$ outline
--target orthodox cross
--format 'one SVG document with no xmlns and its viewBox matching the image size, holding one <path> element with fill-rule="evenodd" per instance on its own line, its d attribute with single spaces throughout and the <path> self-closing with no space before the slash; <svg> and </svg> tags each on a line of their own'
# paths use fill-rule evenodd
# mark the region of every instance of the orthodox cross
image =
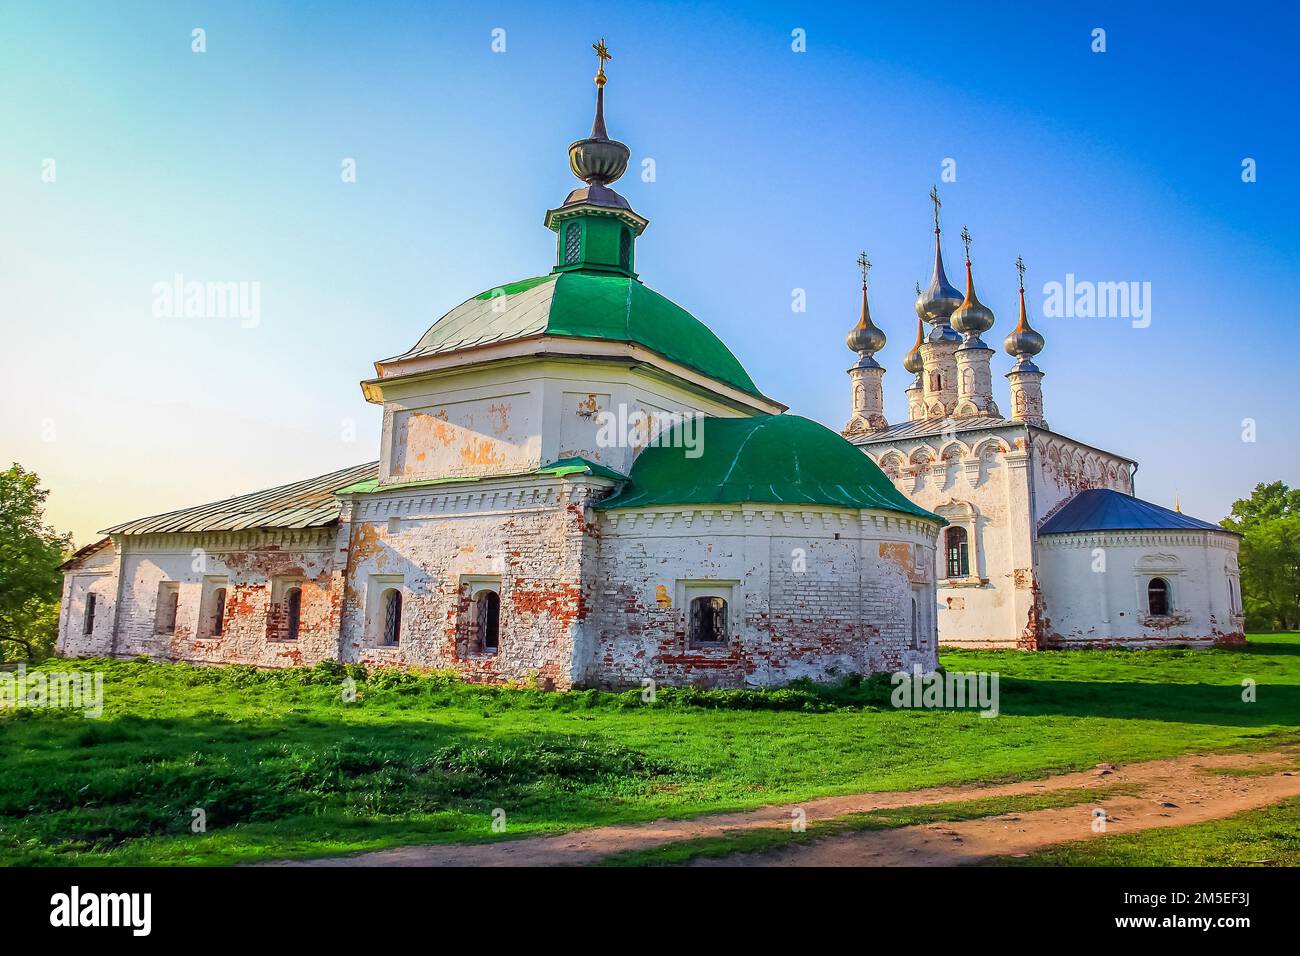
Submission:
<svg viewBox="0 0 1300 956">
<path fill-rule="evenodd" d="M 597 44 L 593 44 L 592 47 L 598 57 L 599 65 L 596 82 L 598 86 L 603 86 L 606 79 L 604 69 L 605 61 L 613 59 L 605 44 L 604 38 L 601 38 Z"/>
<path fill-rule="evenodd" d="M 871 262 L 864 251 L 858 256 L 857 263 L 862 275 L 862 281 L 864 290 L 867 285 L 867 275 L 872 266 Z"/>
<path fill-rule="evenodd" d="M 964 224 L 961 234 L 961 238 L 965 248 L 965 255 L 967 263 L 970 263 L 969 255 L 971 239 L 972 238 L 966 226 Z"/>
<path fill-rule="evenodd" d="M 941 202 L 937 190 L 937 185 L 935 185 L 930 192 L 930 197 L 934 207 L 934 215 L 935 231 L 939 232 L 939 217 Z"/>
<path fill-rule="evenodd" d="M 1020 290 L 1023 291 L 1024 287 L 1024 282 L 1025 266 L 1022 257 L 1018 256 L 1016 261 L 1015 266 L 1019 274 L 1019 278 Z"/>
</svg>

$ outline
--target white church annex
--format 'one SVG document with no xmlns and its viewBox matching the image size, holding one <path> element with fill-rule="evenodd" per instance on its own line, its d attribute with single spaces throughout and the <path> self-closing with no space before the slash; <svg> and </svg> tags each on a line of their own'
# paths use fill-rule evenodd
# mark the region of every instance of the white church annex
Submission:
<svg viewBox="0 0 1300 956">
<path fill-rule="evenodd" d="M 66 563 L 58 652 L 281 667 L 328 661 L 448 669 L 476 682 L 532 681 L 549 688 L 687 683 L 735 687 L 937 666 L 937 644 L 1023 648 L 1239 641 L 1242 627 L 1234 534 L 1132 498 L 1132 462 L 1049 431 L 1043 419 L 1041 373 L 1031 360 L 1044 344 L 1024 316 L 1011 336 L 1011 418 L 1002 418 L 991 393 L 991 351 L 979 338 L 995 321 L 969 285 L 965 298 L 947 283 L 940 254 L 937 194 L 935 275 L 916 310 L 933 327 L 908 356 L 910 421 L 890 427 L 883 414 L 883 369 L 873 358 L 886 339 L 869 317 L 864 258 L 862 318 L 851 334 L 854 415 L 841 436 L 761 393 L 738 360 L 704 323 L 638 280 L 635 244 L 649 224 L 610 186 L 625 172 L 630 150 L 605 132 L 603 42 L 593 133 L 569 147 L 570 167 L 583 184 L 544 217 L 557 242 L 552 271 L 485 291 L 442 316 L 406 353 L 377 361 L 362 394 L 384 410 L 378 461 L 268 490 L 118 524 Z M 657 433 L 625 425 L 658 422 Z"/>
<path fill-rule="evenodd" d="M 944 645 L 993 648 L 1138 647 L 1242 642 L 1244 622 L 1237 559 L 1239 536 L 1220 527 L 1132 497 L 1136 462 L 1051 431 L 1044 417 L 1042 372 L 1033 361 L 1045 342 L 1027 321 L 1021 260 L 1018 325 L 1005 337 L 1004 348 L 1015 360 L 1008 372 L 1011 417 L 1003 418 L 994 397 L 990 362 L 995 352 L 979 337 L 994 326 L 994 314 L 976 297 L 966 229 L 966 294 L 949 284 L 942 259 L 938 193 L 933 189 L 935 253 L 932 281 L 916 300 L 917 338 L 903 365 L 914 377 L 906 390 L 910 420 L 890 426 L 883 414 L 883 368 L 874 359 L 886 338 L 870 317 L 864 256 L 861 318 L 845 342 L 860 358 L 850 370 L 854 410 L 843 434 L 860 447 L 909 499 L 947 520 L 935 564 L 940 642 Z"/>
<path fill-rule="evenodd" d="M 935 567 L 941 519 L 910 501 L 852 443 L 761 393 L 736 358 L 701 321 L 638 281 L 634 246 L 648 224 L 611 186 L 625 171 L 630 151 L 605 132 L 603 42 L 593 134 L 569 146 L 570 168 L 584 183 L 544 218 L 556 235 L 556 263 L 550 273 L 490 289 L 443 315 L 406 353 L 378 361 L 362 393 L 384 409 L 379 461 L 302 482 L 121 524 L 67 563 L 59 652 L 288 667 L 327 660 L 449 669 L 475 681 L 535 681 L 542 687 L 691 683 L 715 686 L 773 685 L 794 680 L 937 666 Z M 658 435 L 610 441 L 611 422 L 664 422 Z"/>
</svg>

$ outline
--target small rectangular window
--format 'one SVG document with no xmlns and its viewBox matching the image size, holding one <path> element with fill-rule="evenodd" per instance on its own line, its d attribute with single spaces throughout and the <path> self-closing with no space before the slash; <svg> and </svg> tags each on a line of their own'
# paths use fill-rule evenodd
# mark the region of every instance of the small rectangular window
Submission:
<svg viewBox="0 0 1300 956">
<path fill-rule="evenodd" d="M 179 604 L 179 584 L 175 582 L 162 582 L 159 586 L 156 608 L 155 631 L 159 634 L 174 634 L 176 630 Z"/>
<path fill-rule="evenodd" d="M 92 593 L 87 593 L 85 603 L 85 612 L 83 624 L 83 635 L 89 635 L 93 633 L 96 608 L 96 595 Z"/>
</svg>

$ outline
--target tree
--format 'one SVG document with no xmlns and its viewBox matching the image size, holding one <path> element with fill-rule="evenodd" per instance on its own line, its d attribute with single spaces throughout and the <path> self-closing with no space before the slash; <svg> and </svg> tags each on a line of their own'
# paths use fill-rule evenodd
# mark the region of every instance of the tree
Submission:
<svg viewBox="0 0 1300 956">
<path fill-rule="evenodd" d="M 44 506 L 48 491 L 40 487 L 38 476 L 15 463 L 0 475 L 0 659 L 38 660 L 52 651 L 56 634 L 62 577 L 58 568 L 71 548 L 70 535 L 61 535 L 44 523 Z"/>
<path fill-rule="evenodd" d="M 1291 489 L 1281 481 L 1257 484 L 1250 497 L 1236 501 L 1232 506 L 1232 516 L 1221 522 L 1224 527 L 1242 534 L 1240 557 L 1242 596 L 1247 628 L 1254 630 L 1290 630 L 1300 627 L 1300 489 Z"/>
</svg>

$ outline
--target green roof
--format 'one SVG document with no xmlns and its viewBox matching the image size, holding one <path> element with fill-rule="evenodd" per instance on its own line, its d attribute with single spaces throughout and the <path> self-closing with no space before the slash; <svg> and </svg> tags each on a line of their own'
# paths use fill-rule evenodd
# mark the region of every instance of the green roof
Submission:
<svg viewBox="0 0 1300 956">
<path fill-rule="evenodd" d="M 569 272 L 542 276 L 507 284 L 474 297 L 440 318 L 402 359 L 545 334 L 634 343 L 747 394 L 763 397 L 738 360 L 708 327 L 676 304 L 631 277 Z"/>
<path fill-rule="evenodd" d="M 407 481 L 395 483 L 381 484 L 377 477 L 357 482 L 338 489 L 333 493 L 337 495 L 364 494 L 408 488 L 481 481 L 485 480 L 543 475 L 565 478 L 581 474 L 621 481 L 627 480 L 627 476 L 613 469 L 581 457 L 571 457 L 558 460 L 528 471 L 506 474 L 493 474 L 473 476 L 451 476 Z"/>
<path fill-rule="evenodd" d="M 749 418 L 705 418 L 698 425 L 699 457 L 688 457 L 680 424 L 671 429 L 666 439 L 643 450 L 633 463 L 628 486 L 596 506 L 607 509 L 686 504 L 812 504 L 858 509 L 883 509 L 941 522 L 941 518 L 911 503 L 866 455 L 835 432 L 813 421 L 794 415 L 769 415 Z"/>
</svg>

